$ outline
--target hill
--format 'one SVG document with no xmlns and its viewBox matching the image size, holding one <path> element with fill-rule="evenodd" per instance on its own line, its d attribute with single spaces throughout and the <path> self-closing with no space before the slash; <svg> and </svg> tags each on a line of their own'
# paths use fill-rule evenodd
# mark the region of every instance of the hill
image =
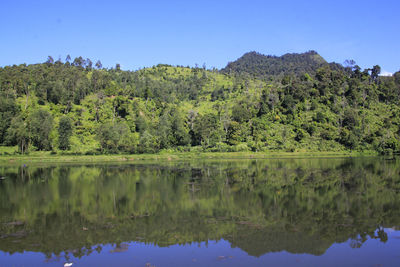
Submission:
<svg viewBox="0 0 400 267">
<path fill-rule="evenodd" d="M 289 53 L 279 57 L 277 56 L 264 55 L 253 51 L 246 53 L 241 57 L 235 61 L 228 63 L 226 67 L 221 70 L 224 73 L 248 73 L 260 77 L 281 75 L 288 74 L 295 74 L 297 75 L 305 73 L 314 74 L 321 66 L 329 65 L 328 62 L 315 51 L 309 51 L 305 53 Z M 339 65 L 332 63 L 337 66 Z"/>
<path fill-rule="evenodd" d="M 400 82 L 400 71 L 391 77 L 379 77 L 380 67 L 376 66 L 362 71 L 358 66 L 346 67 L 336 64 L 329 64 L 314 51 L 301 54 L 288 54 L 281 57 L 270 57 L 251 52 L 227 66 L 238 66 L 237 71 L 213 70 L 165 65 L 159 65 L 135 71 L 123 71 L 117 63 L 116 68 L 104 69 L 99 61 L 93 66 L 92 61 L 81 57 L 54 62 L 50 56 L 48 62 L 31 65 L 7 66 L 0 69 L 0 144 L 4 146 L 15 146 L 16 153 L 26 153 L 37 150 L 47 150 L 56 153 L 90 154 L 109 153 L 154 153 L 162 150 L 175 151 L 324 151 L 371 150 L 385 153 L 400 152 Z"/>
</svg>

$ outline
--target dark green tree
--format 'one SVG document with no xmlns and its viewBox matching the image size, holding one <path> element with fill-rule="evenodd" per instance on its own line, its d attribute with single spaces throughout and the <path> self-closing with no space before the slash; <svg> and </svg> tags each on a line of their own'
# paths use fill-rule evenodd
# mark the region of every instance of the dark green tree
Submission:
<svg viewBox="0 0 400 267">
<path fill-rule="evenodd" d="M 27 124 L 25 120 L 20 116 L 18 116 L 13 118 L 10 124 L 10 126 L 7 130 L 6 135 L 6 144 L 11 145 L 18 145 L 18 150 L 23 154 L 27 152 L 29 147 L 30 136 L 28 130 Z"/>
<path fill-rule="evenodd" d="M 102 64 L 100 60 L 98 60 L 95 65 L 96 68 L 98 69 L 102 69 Z"/>
<path fill-rule="evenodd" d="M 70 138 L 72 134 L 73 128 L 72 121 L 69 117 L 65 116 L 62 116 L 59 122 L 58 133 L 58 140 L 59 146 L 58 144 L 59 149 L 64 150 L 68 150 L 70 147 Z"/>
<path fill-rule="evenodd" d="M 29 130 L 31 137 L 32 142 L 35 147 L 39 150 L 49 150 L 53 147 L 51 147 L 50 133 L 53 127 L 53 118 L 51 114 L 47 110 L 41 109 L 37 109 L 30 115 L 28 119 L 29 123 Z"/>
<path fill-rule="evenodd" d="M 129 128 L 125 123 L 121 122 L 107 122 L 100 126 L 98 130 L 97 137 L 99 141 L 101 146 L 101 150 L 108 153 L 127 152 L 132 153 L 136 152 L 136 148 L 139 142 L 139 138 L 137 133 L 132 133 Z"/>
<path fill-rule="evenodd" d="M 218 118 L 216 114 L 208 113 L 204 115 L 198 115 L 194 121 L 193 130 L 192 143 L 195 145 L 202 145 L 206 147 L 212 146 L 222 139 L 221 132 L 219 128 Z"/>
<path fill-rule="evenodd" d="M 379 65 L 375 65 L 375 67 L 374 65 L 371 71 L 371 77 L 373 81 L 376 81 L 379 76 L 379 75 L 381 71 L 381 67 Z"/>
<path fill-rule="evenodd" d="M 4 144 L 7 130 L 10 126 L 12 120 L 14 116 L 16 116 L 18 109 L 13 98 L 8 98 L 4 95 L 0 93 L 0 144 Z"/>
</svg>

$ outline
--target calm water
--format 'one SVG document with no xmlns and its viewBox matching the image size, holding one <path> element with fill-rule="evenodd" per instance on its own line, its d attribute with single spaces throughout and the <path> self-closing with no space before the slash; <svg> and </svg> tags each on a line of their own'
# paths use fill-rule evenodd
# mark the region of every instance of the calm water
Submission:
<svg viewBox="0 0 400 267">
<path fill-rule="evenodd" d="M 359 158 L 355 159 L 295 159 L 170 162 L 155 164 L 44 165 L 38 166 L 0 166 L 0 224 L 0 266 L 64 266 L 65 262 L 77 266 L 336 266 L 400 266 L 400 159 L 386 160 L 382 158 Z"/>
</svg>

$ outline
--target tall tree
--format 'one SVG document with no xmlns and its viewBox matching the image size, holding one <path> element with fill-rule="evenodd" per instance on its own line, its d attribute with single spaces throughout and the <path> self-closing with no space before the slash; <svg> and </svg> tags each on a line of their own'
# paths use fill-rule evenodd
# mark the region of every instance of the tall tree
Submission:
<svg viewBox="0 0 400 267">
<path fill-rule="evenodd" d="M 13 118 L 17 114 L 18 110 L 14 99 L 6 97 L 5 95 L 0 93 L 0 144 L 4 143 L 6 135 L 7 130 L 10 126 L 11 122 Z"/>
<path fill-rule="evenodd" d="M 381 67 L 379 65 L 375 65 L 375 67 L 374 65 L 371 71 L 371 77 L 373 81 L 376 81 L 381 71 Z"/>
<path fill-rule="evenodd" d="M 6 144 L 11 145 L 18 145 L 18 147 L 19 151 L 23 154 L 27 152 L 29 147 L 29 142 L 30 138 L 26 121 L 20 116 L 17 116 L 12 119 L 10 126 L 7 130 L 6 137 Z"/>
<path fill-rule="evenodd" d="M 68 150 L 70 147 L 70 136 L 71 138 L 73 128 L 72 127 L 72 122 L 70 118 L 66 116 L 62 116 L 59 122 L 58 133 L 58 143 L 59 143 L 58 147 L 62 150 Z"/>
<path fill-rule="evenodd" d="M 50 150 L 51 146 L 50 133 L 53 127 L 53 118 L 51 114 L 47 110 L 41 109 L 36 109 L 29 117 L 29 129 L 33 145 L 39 150 Z"/>
</svg>

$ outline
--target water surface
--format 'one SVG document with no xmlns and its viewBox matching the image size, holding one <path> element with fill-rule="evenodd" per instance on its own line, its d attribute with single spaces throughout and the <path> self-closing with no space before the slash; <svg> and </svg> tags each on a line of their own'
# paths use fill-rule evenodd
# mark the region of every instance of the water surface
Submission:
<svg viewBox="0 0 400 267">
<path fill-rule="evenodd" d="M 400 196 L 400 161 L 380 158 L 325 159 L 215 160 L 209 161 L 120 164 L 66 165 L 0 166 L 0 229 L 0 266 L 63 266 L 66 262 L 77 266 L 312 266 L 400 266 Z"/>
</svg>

